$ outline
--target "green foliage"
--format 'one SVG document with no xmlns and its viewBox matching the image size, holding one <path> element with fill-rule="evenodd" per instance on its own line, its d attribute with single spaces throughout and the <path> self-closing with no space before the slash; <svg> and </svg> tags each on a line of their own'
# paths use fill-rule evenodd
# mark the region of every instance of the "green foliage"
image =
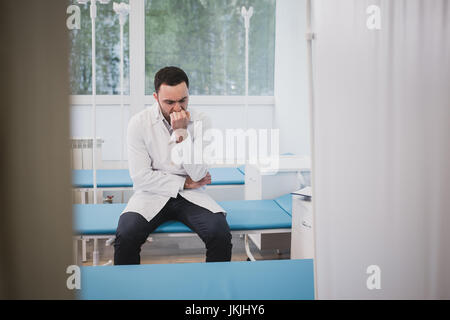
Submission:
<svg viewBox="0 0 450 320">
<path fill-rule="evenodd" d="M 195 95 L 245 95 L 245 32 L 243 19 L 240 14 L 241 7 L 254 7 L 249 36 L 249 95 L 273 95 L 275 32 L 275 0 L 146 0 L 145 8 L 146 12 L 145 31 L 146 94 L 153 94 L 153 78 L 156 71 L 165 66 L 174 65 L 184 68 L 190 79 L 190 94 Z M 96 32 L 97 60 L 97 94 L 116 94 L 120 93 L 119 68 L 120 47 L 118 19 L 112 9 L 112 2 L 107 5 L 98 5 L 98 15 Z M 81 5 L 81 30 L 70 31 L 72 47 L 71 58 L 71 82 L 72 94 L 91 94 L 91 24 L 89 14 L 89 5 Z M 124 36 L 125 56 L 124 60 L 126 95 L 129 87 L 128 74 L 129 59 L 128 46 L 128 22 L 125 26 Z"/>
<path fill-rule="evenodd" d="M 113 10 L 113 0 L 108 5 L 97 3 L 96 36 L 96 90 L 97 94 L 106 95 L 120 94 L 120 28 L 117 16 Z M 92 94 L 92 82 L 91 45 L 92 39 L 91 34 L 90 3 L 85 5 L 77 4 L 80 8 L 81 14 L 81 28 L 78 30 L 69 30 L 71 50 L 70 57 L 70 79 L 71 93 L 75 95 Z M 128 77 L 129 73 L 129 26 L 128 21 L 124 26 L 124 94 L 128 94 L 129 90 L 129 81 Z M 71 4 L 76 2 L 74 1 L 69 1 Z"/>
<path fill-rule="evenodd" d="M 251 24 L 249 38 L 249 95 L 273 95 L 274 52 L 275 42 L 275 0 L 146 0 L 146 93 L 150 94 L 154 91 L 153 82 L 154 75 L 162 66 L 175 65 L 184 69 L 189 76 L 191 85 L 190 93 L 196 95 L 245 95 L 245 32 L 243 19 L 240 12 L 242 6 L 254 8 L 254 14 L 251 19 Z"/>
</svg>

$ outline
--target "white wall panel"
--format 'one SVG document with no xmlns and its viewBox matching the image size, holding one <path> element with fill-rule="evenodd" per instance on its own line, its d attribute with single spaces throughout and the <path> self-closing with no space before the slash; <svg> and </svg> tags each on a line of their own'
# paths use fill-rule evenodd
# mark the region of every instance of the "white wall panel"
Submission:
<svg viewBox="0 0 450 320">
<path fill-rule="evenodd" d="M 121 114 L 120 105 L 97 105 L 97 136 L 103 139 L 104 143 L 102 147 L 102 157 L 103 161 L 120 161 L 120 128 Z M 190 106 L 190 108 L 203 112 L 211 118 L 213 127 L 222 130 L 228 129 L 245 128 L 244 105 L 209 105 L 200 104 Z M 89 137 L 92 135 L 91 116 L 91 105 L 72 105 L 71 110 L 71 137 Z M 264 105 L 249 105 L 249 111 L 250 115 L 249 120 L 249 128 L 262 129 L 272 129 L 272 120 L 273 104 L 266 104 Z M 129 116 L 128 107 L 126 104 L 124 115 L 124 130 L 126 131 Z M 126 150 L 123 157 L 127 159 Z"/>
<path fill-rule="evenodd" d="M 307 75 L 306 70 L 307 66 L 306 57 L 305 32 L 306 32 L 305 21 L 306 13 L 305 0 L 277 0 L 276 7 L 276 35 L 275 58 L 274 93 L 276 101 L 276 108 L 274 108 L 274 128 L 280 129 L 280 153 L 290 152 L 299 155 L 310 155 L 310 136 L 309 115 L 307 91 Z"/>
</svg>

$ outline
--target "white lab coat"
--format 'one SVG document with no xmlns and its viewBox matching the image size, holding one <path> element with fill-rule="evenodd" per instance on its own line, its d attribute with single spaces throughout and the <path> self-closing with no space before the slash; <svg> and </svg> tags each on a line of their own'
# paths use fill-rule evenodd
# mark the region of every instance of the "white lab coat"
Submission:
<svg viewBox="0 0 450 320">
<path fill-rule="evenodd" d="M 157 102 L 150 107 L 134 115 L 129 121 L 127 133 L 128 159 L 130 174 L 133 184 L 134 193 L 123 212 L 133 211 L 140 214 L 149 221 L 157 215 L 171 197 L 176 198 L 178 194 L 191 202 L 214 212 L 225 212 L 205 191 L 205 187 L 194 189 L 183 189 L 187 174 L 196 182 L 205 176 L 208 170 L 208 166 L 204 164 L 186 163 L 176 164 L 171 157 L 172 149 L 177 145 L 163 122 L 164 117 Z M 210 120 L 202 113 L 198 113 L 190 109 L 191 120 L 188 125 L 187 135 L 182 143 L 178 143 L 179 147 L 189 148 L 193 150 L 195 139 L 203 139 L 198 130 L 194 131 L 194 124 L 197 128 L 201 122 L 203 132 L 210 127 Z"/>
</svg>

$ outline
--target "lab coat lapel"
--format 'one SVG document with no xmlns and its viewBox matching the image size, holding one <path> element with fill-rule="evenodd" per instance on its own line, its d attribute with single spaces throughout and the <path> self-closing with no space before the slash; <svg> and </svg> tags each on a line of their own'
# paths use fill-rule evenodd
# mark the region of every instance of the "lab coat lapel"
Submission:
<svg viewBox="0 0 450 320">
<path fill-rule="evenodd" d="M 154 127 L 154 132 L 159 136 L 164 137 L 165 141 L 169 142 L 170 138 L 170 135 L 166 127 L 163 122 L 163 116 L 157 103 L 154 103 L 151 108 L 151 118 L 152 124 Z"/>
</svg>

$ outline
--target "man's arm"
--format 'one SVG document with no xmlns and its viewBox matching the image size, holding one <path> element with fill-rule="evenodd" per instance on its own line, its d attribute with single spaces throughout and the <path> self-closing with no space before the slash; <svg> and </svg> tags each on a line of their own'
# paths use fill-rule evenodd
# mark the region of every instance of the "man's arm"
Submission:
<svg viewBox="0 0 450 320">
<path fill-rule="evenodd" d="M 207 184 L 210 184 L 211 182 L 211 176 L 209 172 L 208 172 L 205 177 L 198 181 L 194 181 L 188 176 L 186 179 L 184 187 L 186 189 L 192 189 L 199 188 Z"/>
<path fill-rule="evenodd" d="M 191 179 L 196 182 L 201 180 L 208 175 L 209 166 L 205 163 L 201 163 L 197 164 L 194 162 L 195 158 L 195 152 L 199 152 L 203 153 L 203 150 L 207 144 L 202 141 L 201 145 L 203 146 L 202 150 L 194 150 L 195 142 L 197 139 L 201 141 L 203 138 L 202 134 L 211 127 L 208 117 L 194 122 L 194 136 L 192 136 L 187 129 L 187 124 L 185 127 L 182 120 L 189 119 L 190 115 L 189 112 L 181 112 L 177 113 L 178 115 L 171 114 L 171 121 L 174 132 L 172 135 L 171 140 L 178 144 L 173 146 L 192 156 L 185 161 L 184 157 L 181 157 L 182 161 L 181 164 Z M 211 181 L 207 182 L 211 184 Z"/>
<path fill-rule="evenodd" d="M 132 119 L 129 124 L 127 132 L 128 157 L 130 174 L 135 190 L 141 190 L 172 197 L 176 197 L 179 191 L 183 189 L 185 185 L 186 178 L 181 176 L 160 171 L 153 170 L 151 163 L 151 159 L 144 141 L 142 128 L 137 119 Z"/>
</svg>

